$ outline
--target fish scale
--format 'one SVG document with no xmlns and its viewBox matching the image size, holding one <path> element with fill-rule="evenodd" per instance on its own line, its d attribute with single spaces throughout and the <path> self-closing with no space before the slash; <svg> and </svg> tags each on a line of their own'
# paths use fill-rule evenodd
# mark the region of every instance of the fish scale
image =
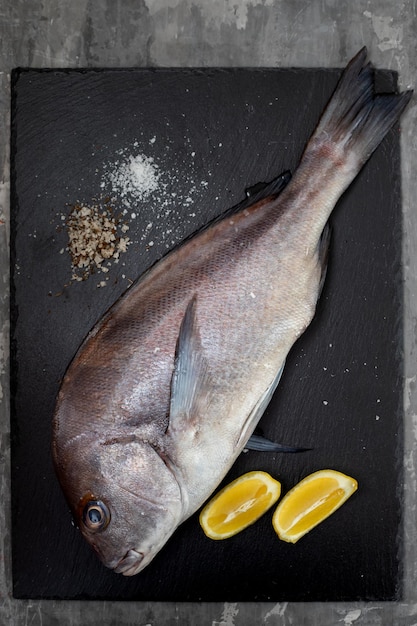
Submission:
<svg viewBox="0 0 417 626">
<path fill-rule="evenodd" d="M 169 539 L 177 527 L 208 499 L 244 448 L 277 387 L 289 350 L 311 321 L 324 280 L 329 234 L 326 224 L 336 202 L 407 106 L 411 93 L 374 96 L 372 72 L 364 49 L 348 64 L 290 182 L 285 175 L 253 194 L 242 204 L 185 241 L 145 273 L 109 311 L 82 344 L 63 378 L 54 416 L 52 451 L 57 474 L 79 529 L 106 566 L 121 574 L 134 575 L 143 569 Z"/>
</svg>

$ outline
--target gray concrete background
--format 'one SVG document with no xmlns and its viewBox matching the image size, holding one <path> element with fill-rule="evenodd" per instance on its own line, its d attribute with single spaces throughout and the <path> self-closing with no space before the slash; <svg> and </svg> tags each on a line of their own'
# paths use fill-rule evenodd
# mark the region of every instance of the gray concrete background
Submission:
<svg viewBox="0 0 417 626">
<path fill-rule="evenodd" d="M 417 289 L 417 216 L 415 205 L 417 182 L 414 165 L 417 157 L 416 96 L 402 120 L 402 167 L 403 171 L 405 335 L 405 467 L 406 473 L 405 496 L 405 597 L 400 603 L 257 604 L 227 603 L 202 604 L 17 601 L 11 598 L 11 555 L 8 354 L 9 326 L 8 303 L 10 73 L 13 67 L 244 66 L 341 67 L 362 45 L 367 45 L 371 59 L 377 67 L 399 71 L 401 88 L 417 87 L 417 8 L 414 0 L 185 0 L 0 0 L 0 404 L 0 625 L 108 625 L 133 626 L 186 625 L 237 626 L 263 624 L 270 626 L 326 626 L 417 625 L 417 477 L 417 369 L 416 365 Z"/>
</svg>

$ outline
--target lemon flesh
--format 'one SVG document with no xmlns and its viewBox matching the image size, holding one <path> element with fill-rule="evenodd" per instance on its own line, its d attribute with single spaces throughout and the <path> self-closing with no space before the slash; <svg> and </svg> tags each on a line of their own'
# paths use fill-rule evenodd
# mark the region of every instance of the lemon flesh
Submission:
<svg viewBox="0 0 417 626">
<path fill-rule="evenodd" d="M 358 485 L 356 480 L 340 472 L 333 470 L 321 470 L 308 476 L 287 493 L 278 506 L 274 513 L 272 522 L 275 530 L 281 539 L 288 542 L 294 543 L 337 510 L 357 489 Z"/>
<path fill-rule="evenodd" d="M 267 473 L 259 471 L 254 471 L 243 475 L 229 484 L 213 497 L 200 513 L 200 524 L 208 537 L 216 540 L 225 539 L 234 535 L 246 528 L 257 520 L 273 505 L 277 502 L 281 492 L 281 484 Z"/>
</svg>

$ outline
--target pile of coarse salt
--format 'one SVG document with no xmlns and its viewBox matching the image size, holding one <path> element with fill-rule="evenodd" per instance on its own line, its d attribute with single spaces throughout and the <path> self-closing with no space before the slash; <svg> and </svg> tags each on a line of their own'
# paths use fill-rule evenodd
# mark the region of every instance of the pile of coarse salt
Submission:
<svg viewBox="0 0 417 626">
<path fill-rule="evenodd" d="M 130 207 L 132 203 L 145 200 L 147 198 L 158 189 L 160 176 L 159 169 L 153 158 L 142 154 L 125 156 L 126 150 L 121 150 L 118 155 L 124 158 L 116 162 L 113 168 L 105 172 L 104 178 L 101 183 L 101 188 L 107 190 L 110 183 L 112 197 L 118 197 L 125 206 Z"/>
<path fill-rule="evenodd" d="M 72 271 L 72 280 L 79 281 L 85 280 L 92 274 L 99 272 L 105 273 L 109 271 L 108 265 L 111 260 L 118 262 L 121 253 L 125 252 L 130 242 L 129 238 L 124 234 L 129 230 L 129 226 L 121 223 L 119 218 L 115 215 L 112 208 L 108 203 L 103 205 L 97 204 L 89 205 L 81 203 L 75 205 L 66 219 L 66 228 L 68 236 L 68 244 L 67 249 L 71 257 Z"/>
</svg>

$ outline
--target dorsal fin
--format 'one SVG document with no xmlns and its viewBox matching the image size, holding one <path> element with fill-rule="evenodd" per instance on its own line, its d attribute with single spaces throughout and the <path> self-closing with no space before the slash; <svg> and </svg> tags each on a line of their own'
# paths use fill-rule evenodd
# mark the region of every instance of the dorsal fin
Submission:
<svg viewBox="0 0 417 626">
<path fill-rule="evenodd" d="M 239 209 L 244 208 L 242 205 L 247 203 L 253 204 L 265 198 L 279 195 L 291 178 L 291 175 L 289 171 L 285 171 L 271 181 L 267 182 L 259 182 L 245 190 L 246 199 L 238 205 Z"/>
<path fill-rule="evenodd" d="M 179 247 L 196 235 L 210 228 L 215 224 L 222 220 L 235 214 L 267 198 L 276 198 L 287 185 L 291 178 L 291 172 L 285 171 L 269 182 L 259 182 L 245 190 L 245 197 L 242 201 L 228 209 L 191 234 L 179 243 Z"/>
</svg>

